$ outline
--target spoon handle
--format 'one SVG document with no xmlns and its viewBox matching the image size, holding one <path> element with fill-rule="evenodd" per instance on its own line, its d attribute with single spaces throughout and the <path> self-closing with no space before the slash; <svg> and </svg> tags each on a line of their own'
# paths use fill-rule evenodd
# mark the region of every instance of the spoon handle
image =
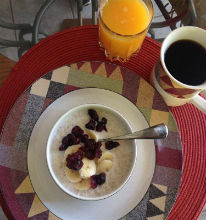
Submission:
<svg viewBox="0 0 206 220">
<path fill-rule="evenodd" d="M 154 126 L 138 131 L 137 131 L 133 133 L 116 137 L 107 138 L 103 139 L 99 139 L 98 141 L 102 142 L 109 141 L 124 140 L 141 139 L 162 139 L 166 138 L 168 133 L 168 129 L 166 125 L 162 124 L 159 124 Z"/>
</svg>

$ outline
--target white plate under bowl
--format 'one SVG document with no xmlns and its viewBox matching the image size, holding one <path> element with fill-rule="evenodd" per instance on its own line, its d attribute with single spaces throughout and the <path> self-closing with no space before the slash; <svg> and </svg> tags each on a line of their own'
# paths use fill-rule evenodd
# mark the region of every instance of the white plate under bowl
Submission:
<svg viewBox="0 0 206 220">
<path fill-rule="evenodd" d="M 107 90 L 94 88 L 87 88 L 74 91 L 66 94 L 55 101 L 44 111 L 38 120 L 32 132 L 29 143 L 28 150 L 28 168 L 31 181 L 35 191 L 42 202 L 48 209 L 61 219 L 68 220 L 115 220 L 121 218 L 135 208 L 141 200 L 149 187 L 153 176 L 155 165 L 155 148 L 153 140 L 137 140 L 137 153 L 136 162 L 131 177 L 123 188 L 115 194 L 105 199 L 96 201 L 85 201 L 77 199 L 63 192 L 54 181 L 49 172 L 46 160 L 46 148 L 49 135 L 54 125 L 61 116 L 69 110 L 77 106 L 84 104 L 97 104 L 104 105 L 115 110 L 126 119 L 133 131 L 140 130 L 149 127 L 144 117 L 135 105 L 121 95 Z"/>
<path fill-rule="evenodd" d="M 87 114 L 88 109 L 94 109 L 98 111 L 105 111 L 110 114 L 112 114 L 115 119 L 116 120 L 120 121 L 122 125 L 126 130 L 127 131 L 123 134 L 131 133 L 132 131 L 129 124 L 127 122 L 120 114 L 112 109 L 105 106 L 106 105 L 92 104 L 84 104 L 71 109 L 60 117 L 60 119 L 55 123 L 54 127 L 53 127 L 48 139 L 46 152 L 47 164 L 50 172 L 54 180 L 61 189 L 66 193 L 78 199 L 87 200 L 97 200 L 104 199 L 114 194 L 120 190 L 126 183 L 130 177 L 132 173 L 135 163 L 136 157 L 137 141 L 130 141 L 130 148 L 133 148 L 133 154 L 130 159 L 131 163 L 132 161 L 131 168 L 125 178 L 125 179 L 119 187 L 108 193 L 106 193 L 100 196 L 85 196 L 76 194 L 73 190 L 70 189 L 61 182 L 62 179 L 58 177 L 55 172 L 52 165 L 52 155 L 54 154 L 58 157 L 56 158 L 62 157 L 64 152 L 58 150 L 58 146 L 55 144 L 57 140 L 57 136 L 59 138 L 62 134 L 62 130 L 64 130 L 63 128 L 67 127 L 68 123 L 70 120 L 71 114 L 76 111 L 86 112 Z M 107 133 L 107 137 L 111 137 L 108 131 Z M 60 172 L 64 172 L 64 168 L 63 170 L 62 167 Z M 68 130 L 66 128 L 67 132 L 68 134 Z M 80 124 L 76 124 L 74 125 L 78 125 Z M 121 134 L 118 135 L 122 135 L 122 133 Z M 56 160 L 55 163 L 56 165 Z M 58 173 L 59 175 L 59 170 Z"/>
</svg>

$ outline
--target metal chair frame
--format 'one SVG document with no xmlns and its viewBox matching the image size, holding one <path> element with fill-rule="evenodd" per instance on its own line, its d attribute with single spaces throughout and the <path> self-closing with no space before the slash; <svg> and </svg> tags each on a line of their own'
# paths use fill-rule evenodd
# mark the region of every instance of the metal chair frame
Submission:
<svg viewBox="0 0 206 220">
<path fill-rule="evenodd" d="M 56 0 L 45 0 L 45 1 L 40 8 L 36 15 L 33 25 L 27 24 L 15 24 L 7 23 L 1 20 L 0 21 L 0 27 L 1 27 L 13 30 L 19 30 L 19 36 L 18 34 L 19 40 L 17 41 L 13 41 L 0 38 L 0 45 L 8 47 L 18 47 L 18 57 L 20 58 L 24 52 L 30 48 L 41 40 L 39 37 L 40 33 L 46 37 L 49 36 L 42 31 L 41 32 L 40 26 L 43 16 L 47 10 Z M 176 23 L 186 17 L 189 18 L 187 25 L 193 25 L 197 17 L 194 5 L 193 0 L 186 0 L 188 4 L 186 10 L 180 14 L 175 17 L 171 10 L 167 12 L 167 4 L 165 5 L 162 4 L 161 0 L 155 0 L 156 3 L 165 19 L 165 21 L 161 22 L 152 23 L 150 27 L 149 32 L 152 38 L 156 39 L 155 36 L 154 28 L 161 28 L 169 26 L 172 30 L 176 28 Z M 98 0 L 92 0 L 92 23 L 97 25 L 98 11 Z M 77 4 L 77 8 L 78 22 L 79 26 L 83 25 L 82 11 L 83 11 L 83 0 L 76 0 Z M 31 40 L 25 40 L 23 36 L 30 33 L 32 35 Z M 158 39 L 157 40 L 161 41 L 164 39 Z"/>
</svg>

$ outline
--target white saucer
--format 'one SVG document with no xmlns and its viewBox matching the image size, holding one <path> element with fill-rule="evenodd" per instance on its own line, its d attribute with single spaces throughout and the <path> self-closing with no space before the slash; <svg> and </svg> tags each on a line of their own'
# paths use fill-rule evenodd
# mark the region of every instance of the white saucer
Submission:
<svg viewBox="0 0 206 220">
<path fill-rule="evenodd" d="M 52 103 L 42 114 L 38 120 L 32 132 L 28 148 L 28 168 L 31 181 L 35 191 L 42 202 L 48 209 L 61 219 L 68 220 L 115 220 L 121 218 L 135 208 L 141 200 L 149 187 L 153 176 L 155 165 L 155 148 L 153 140 L 137 140 L 137 154 L 136 163 L 132 175 L 124 187 L 118 192 L 112 196 L 103 200 L 95 201 L 85 201 L 76 199 L 66 194 L 56 185 L 49 172 L 46 160 L 46 152 L 47 140 L 52 128 L 58 119 L 67 111 L 77 106 L 84 104 L 102 104 L 115 110 L 125 118 L 133 131 L 140 130 L 149 127 L 144 117 L 135 105 L 121 95 L 104 89 L 87 88 L 74 91 L 64 95 Z"/>
</svg>

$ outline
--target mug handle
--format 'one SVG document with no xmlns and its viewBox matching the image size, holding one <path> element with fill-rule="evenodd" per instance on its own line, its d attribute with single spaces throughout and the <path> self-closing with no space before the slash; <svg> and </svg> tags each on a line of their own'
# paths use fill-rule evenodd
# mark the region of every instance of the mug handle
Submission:
<svg viewBox="0 0 206 220">
<path fill-rule="evenodd" d="M 198 95 L 195 96 L 189 101 L 194 105 L 201 111 L 205 114 L 206 114 L 206 100 L 198 94 Z"/>
</svg>

